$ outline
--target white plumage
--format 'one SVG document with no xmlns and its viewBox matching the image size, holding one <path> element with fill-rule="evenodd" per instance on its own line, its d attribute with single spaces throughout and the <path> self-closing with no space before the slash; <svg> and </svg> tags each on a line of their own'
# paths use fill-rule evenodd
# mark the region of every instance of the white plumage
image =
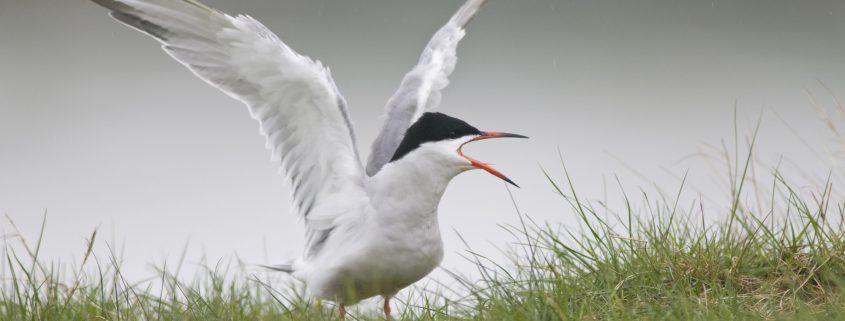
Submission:
<svg viewBox="0 0 845 321">
<path fill-rule="evenodd" d="M 251 116 L 258 121 L 274 160 L 280 161 L 282 171 L 290 178 L 295 209 L 304 221 L 308 240 L 302 257 L 280 268 L 303 280 L 313 294 L 347 305 L 378 294 L 387 298 L 426 275 L 440 263 L 443 253 L 437 218 L 437 205 L 450 179 L 460 172 L 478 167 L 458 152 L 463 144 L 476 139 L 478 135 L 426 143 L 398 161 L 391 161 L 409 127 L 440 102 L 440 91 L 448 85 L 448 77 L 456 67 L 456 47 L 465 34 L 464 28 L 486 0 L 468 0 L 433 37 L 425 48 L 418 63 L 404 78 L 399 89 L 388 101 L 383 128 L 375 141 L 365 170 L 360 161 L 344 98 L 337 89 L 328 69 L 319 62 L 298 54 L 255 19 L 245 15 L 231 16 L 192 0 L 91 0 L 111 10 L 114 18 L 159 40 L 165 51 L 203 80 L 247 105 Z"/>
</svg>

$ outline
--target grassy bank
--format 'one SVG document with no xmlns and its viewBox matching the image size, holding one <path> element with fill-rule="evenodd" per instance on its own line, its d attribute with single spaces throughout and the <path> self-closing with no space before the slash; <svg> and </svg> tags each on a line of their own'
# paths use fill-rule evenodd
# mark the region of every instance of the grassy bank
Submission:
<svg viewBox="0 0 845 321">
<path fill-rule="evenodd" d="M 637 216 L 630 208 L 623 209 L 622 215 L 600 215 L 598 210 L 581 201 L 573 191 L 554 185 L 581 218 L 582 232 L 577 234 L 532 224 L 518 230 L 522 239 L 522 255 L 516 270 L 489 269 L 492 262 L 477 261 L 479 268 L 485 271 L 484 287 L 473 287 L 474 306 L 459 319 L 476 320 L 805 320 L 845 320 L 845 244 L 842 231 L 843 204 L 830 204 L 830 189 L 824 190 L 811 202 L 806 202 L 779 179 L 784 206 L 765 213 L 748 212 L 737 198 L 730 208 L 725 221 L 709 226 L 696 220 L 694 205 L 683 211 L 676 202 L 652 201 L 648 215 Z"/>
<path fill-rule="evenodd" d="M 845 205 L 831 201 L 831 184 L 810 196 L 801 196 L 775 172 L 772 176 L 771 193 L 766 200 L 754 199 L 755 204 L 770 204 L 768 208 L 752 210 L 743 201 L 748 165 L 739 165 L 734 172 L 733 200 L 724 206 L 723 220 L 715 224 L 704 224 L 700 204 L 679 204 L 678 198 L 638 196 L 637 203 L 625 198 L 626 207 L 611 209 L 602 203 L 584 201 L 565 174 L 556 179 L 548 174 L 550 185 L 569 206 L 571 214 L 580 218 L 580 228 L 562 229 L 520 217 L 522 224 L 511 228 L 515 239 L 513 261 L 506 264 L 486 259 L 483 255 L 468 251 L 482 277 L 476 280 L 454 276 L 461 288 L 453 290 L 461 295 L 412 291 L 410 307 L 394 313 L 403 320 L 771 320 L 788 319 L 845 320 L 845 244 L 842 226 Z M 114 255 L 94 253 L 88 247 L 78 268 L 59 267 L 39 259 L 40 240 L 7 239 L 20 245 L 6 248 L 0 304 L 0 320 L 333 320 L 337 317 L 331 304 L 308 301 L 279 291 L 260 275 L 210 268 L 199 279 L 186 283 L 168 274 L 166 265 L 155 278 L 134 285 L 123 278 Z M 353 313 L 351 320 L 378 320 L 377 313 Z M 632 203 L 646 204 L 643 210 L 635 209 Z M 95 232 L 89 239 L 91 244 L 97 241 Z"/>
</svg>

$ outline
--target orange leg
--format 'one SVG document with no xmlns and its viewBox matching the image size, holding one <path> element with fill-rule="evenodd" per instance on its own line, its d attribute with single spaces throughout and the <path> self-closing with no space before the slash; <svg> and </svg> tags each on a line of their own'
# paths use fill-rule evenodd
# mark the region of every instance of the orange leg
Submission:
<svg viewBox="0 0 845 321">
<path fill-rule="evenodd" d="M 384 304 L 383 308 L 385 316 L 385 320 L 387 321 L 391 321 L 391 310 L 389 302 L 390 298 L 390 297 L 385 296 L 384 299 Z"/>
<path fill-rule="evenodd" d="M 339 303 L 339 319 L 340 321 L 344 321 L 346 312 L 345 305 L 341 303 L 340 305 Z"/>
</svg>

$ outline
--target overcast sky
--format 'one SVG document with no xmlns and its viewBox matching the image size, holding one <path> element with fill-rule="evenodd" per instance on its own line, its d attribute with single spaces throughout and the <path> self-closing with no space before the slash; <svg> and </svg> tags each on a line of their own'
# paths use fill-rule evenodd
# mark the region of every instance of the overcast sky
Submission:
<svg viewBox="0 0 845 321">
<path fill-rule="evenodd" d="M 679 1 L 675 0 L 491 0 L 475 19 L 459 49 L 459 63 L 439 109 L 483 129 L 527 134 L 532 140 L 487 141 L 467 147 L 467 154 L 492 163 L 523 187 L 512 192 L 522 209 L 541 223 L 572 224 L 574 215 L 546 182 L 540 167 L 561 179 L 560 152 L 584 198 L 602 199 L 605 183 L 613 189 L 616 174 L 629 190 L 651 189 L 652 182 L 671 192 L 677 189 L 683 174 L 689 172 L 689 198 L 705 195 L 717 210 L 724 195 L 713 175 L 726 175 L 721 161 L 689 156 L 725 140 L 732 147 L 735 109 L 741 137 L 749 134 L 762 112 L 759 161 L 772 167 L 783 155 L 797 180 L 825 176 L 835 163 L 830 152 L 844 150 L 825 127 L 806 92 L 823 108 L 832 108 L 831 94 L 845 99 L 845 2 L 838 0 Z M 110 19 L 105 10 L 83 0 L 0 1 L 0 211 L 10 216 L 28 237 L 35 238 L 43 211 L 49 212 L 43 258 L 68 261 L 83 255 L 83 239 L 95 228 L 125 254 L 124 272 L 137 279 L 153 272 L 148 264 L 178 257 L 187 241 L 189 261 L 205 253 L 211 262 L 236 254 L 249 263 L 275 262 L 300 254 L 303 230 L 289 209 L 288 190 L 245 107 L 200 81 L 162 52 L 153 40 Z M 205 2 L 225 12 L 250 14 L 268 26 L 297 51 L 326 63 L 349 103 L 363 158 L 376 134 L 384 104 L 432 34 L 463 1 L 329 0 L 312 1 L 214 0 Z M 447 248 L 444 268 L 466 269 L 459 255 L 462 249 L 453 228 L 484 253 L 492 253 L 512 240 L 498 225 L 517 221 L 503 183 L 479 170 L 457 176 L 441 202 L 440 217 Z M 0 226 L 9 234 L 12 227 L 4 221 Z"/>
</svg>

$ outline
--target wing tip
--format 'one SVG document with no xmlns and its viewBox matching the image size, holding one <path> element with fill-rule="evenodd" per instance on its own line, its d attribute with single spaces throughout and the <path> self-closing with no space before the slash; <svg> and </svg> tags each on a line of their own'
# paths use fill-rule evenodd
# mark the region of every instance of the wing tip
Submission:
<svg viewBox="0 0 845 321">
<path fill-rule="evenodd" d="M 144 19 L 137 15 L 130 12 L 117 11 L 113 11 L 109 14 L 112 18 L 124 24 L 147 34 L 152 37 L 164 42 L 167 40 L 167 36 L 171 34 L 171 31 L 164 27 Z"/>
<path fill-rule="evenodd" d="M 143 18 L 137 8 L 134 7 L 124 2 L 116 0 L 90 0 L 90 1 L 107 9 L 110 11 L 109 15 L 114 19 L 126 25 L 136 29 L 153 37 L 161 41 L 165 41 L 170 32 L 169 30 L 162 26 L 151 22 Z"/>
<path fill-rule="evenodd" d="M 459 27 L 463 28 L 474 18 L 481 6 L 483 6 L 488 0 L 467 0 L 458 10 L 454 15 L 450 21 L 454 23 Z"/>
<path fill-rule="evenodd" d="M 261 267 L 270 270 L 280 272 L 288 273 L 292 273 L 295 271 L 292 266 L 293 265 L 287 264 L 282 264 L 278 265 L 272 265 L 274 266 L 266 265 L 258 265 Z"/>
<path fill-rule="evenodd" d="M 124 3 L 114 0 L 89 0 L 92 2 L 108 9 L 117 11 L 118 10 L 123 10 L 128 8 L 132 8 L 132 7 Z"/>
</svg>

